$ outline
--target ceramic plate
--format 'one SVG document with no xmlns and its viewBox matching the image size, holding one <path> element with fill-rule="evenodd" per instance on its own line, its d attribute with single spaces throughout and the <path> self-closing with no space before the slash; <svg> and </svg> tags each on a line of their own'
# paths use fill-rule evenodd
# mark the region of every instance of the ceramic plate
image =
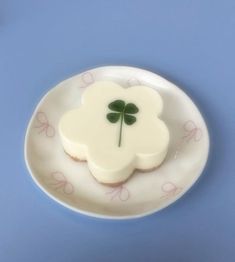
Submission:
<svg viewBox="0 0 235 262">
<path fill-rule="evenodd" d="M 122 66 L 108 66 L 93 69 L 65 80 L 52 89 L 41 99 L 34 112 L 28 126 L 25 141 L 25 160 L 29 171 L 34 181 L 46 194 L 59 203 L 73 210 L 90 216 L 121 219 L 139 217 L 156 212 L 174 202 L 184 194 L 195 182 L 201 174 L 206 163 L 209 149 L 209 142 L 208 131 L 204 120 L 198 109 L 192 101 L 181 89 L 158 75 L 142 69 Z M 163 164 L 157 169 L 148 173 L 137 172 L 123 185 L 115 188 L 111 188 L 97 183 L 89 172 L 86 163 L 75 162 L 65 154 L 60 143 L 58 131 L 58 122 L 63 113 L 79 105 L 82 94 L 88 85 L 97 80 L 109 80 L 114 81 L 127 88 L 137 84 L 143 84 L 156 89 L 162 96 L 165 106 L 161 117 L 167 125 L 170 131 L 171 139 L 168 154 Z"/>
</svg>

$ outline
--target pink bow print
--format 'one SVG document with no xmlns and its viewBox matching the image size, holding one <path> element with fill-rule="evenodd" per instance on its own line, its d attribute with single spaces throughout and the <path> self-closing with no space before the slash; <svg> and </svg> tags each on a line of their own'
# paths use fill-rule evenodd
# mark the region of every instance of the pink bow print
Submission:
<svg viewBox="0 0 235 262">
<path fill-rule="evenodd" d="M 165 182 L 161 187 L 162 192 L 164 192 L 164 194 L 161 198 L 161 199 L 165 199 L 170 197 L 173 196 L 174 196 L 181 192 L 182 188 L 176 186 L 174 183 L 170 182 Z"/>
<path fill-rule="evenodd" d="M 111 191 L 105 193 L 111 195 L 110 201 L 111 200 L 112 200 L 116 198 L 117 198 L 121 201 L 124 202 L 122 201 L 127 201 L 130 197 L 130 193 L 128 189 L 122 185 L 121 186 L 113 188 Z"/>
<path fill-rule="evenodd" d="M 45 113 L 43 112 L 37 112 L 36 116 L 37 124 L 39 124 L 34 127 L 38 129 L 39 129 L 39 134 L 45 132 L 45 135 L 48 137 L 54 137 L 55 135 L 55 130 L 53 126 L 49 124 L 48 118 L 47 117 Z"/>
<path fill-rule="evenodd" d="M 183 126 L 184 134 L 179 142 L 177 146 L 176 151 L 174 155 L 174 159 L 177 159 L 179 154 L 182 147 L 185 142 L 188 143 L 191 141 L 198 142 L 201 140 L 202 136 L 202 130 L 196 126 L 196 124 L 191 120 L 189 120 L 185 122 Z"/>
<path fill-rule="evenodd" d="M 131 87 L 132 86 L 141 85 L 141 83 L 137 78 L 133 77 L 134 78 L 129 78 L 131 79 L 127 80 L 127 85 Z"/>
<path fill-rule="evenodd" d="M 51 185 L 54 186 L 55 190 L 62 189 L 63 193 L 68 194 L 68 195 L 73 193 L 74 192 L 74 188 L 73 185 L 69 182 L 67 180 L 63 173 L 57 171 L 52 173 L 51 172 L 51 177 L 52 177 L 54 181 Z"/>
<path fill-rule="evenodd" d="M 200 141 L 202 137 L 202 130 L 196 126 L 196 124 L 192 121 L 190 120 L 186 122 L 185 123 L 183 126 L 184 130 L 186 134 L 182 137 L 187 142 L 191 141 L 192 139 L 196 142 Z"/>
<path fill-rule="evenodd" d="M 84 84 L 85 85 L 80 87 L 84 88 L 93 83 L 94 83 L 94 78 L 91 72 L 88 71 L 88 72 L 83 73 L 81 77 L 82 80 Z"/>
</svg>

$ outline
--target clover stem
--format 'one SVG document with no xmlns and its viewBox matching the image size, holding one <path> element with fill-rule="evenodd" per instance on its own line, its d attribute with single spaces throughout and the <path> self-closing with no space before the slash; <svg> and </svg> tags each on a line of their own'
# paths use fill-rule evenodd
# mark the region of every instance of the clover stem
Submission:
<svg viewBox="0 0 235 262">
<path fill-rule="evenodd" d="M 122 146 L 121 145 L 122 135 L 122 128 L 123 124 L 124 112 L 122 112 L 121 115 L 121 120 L 119 134 L 119 140 L 118 147 Z"/>
</svg>

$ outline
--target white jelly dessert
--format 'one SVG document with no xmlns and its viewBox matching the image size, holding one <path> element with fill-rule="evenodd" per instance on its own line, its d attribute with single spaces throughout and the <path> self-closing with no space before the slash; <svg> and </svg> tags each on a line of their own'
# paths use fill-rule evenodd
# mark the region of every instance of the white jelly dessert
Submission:
<svg viewBox="0 0 235 262">
<path fill-rule="evenodd" d="M 167 153 L 169 142 L 169 132 L 166 125 L 159 117 L 163 109 L 163 100 L 157 91 L 149 87 L 141 85 L 125 88 L 113 82 L 107 81 L 98 81 L 87 87 L 82 96 L 81 106 L 65 113 L 61 118 L 59 124 L 59 131 L 63 148 L 68 155 L 75 159 L 83 161 L 87 161 L 88 167 L 92 174 L 99 182 L 110 185 L 116 185 L 125 182 L 132 174 L 135 169 L 144 170 L 150 170 L 160 165 L 163 161 Z"/>
</svg>

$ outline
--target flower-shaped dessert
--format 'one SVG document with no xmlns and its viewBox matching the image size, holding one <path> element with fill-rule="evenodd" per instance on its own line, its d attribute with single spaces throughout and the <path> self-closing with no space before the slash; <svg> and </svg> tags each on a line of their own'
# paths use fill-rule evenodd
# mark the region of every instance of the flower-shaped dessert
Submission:
<svg viewBox="0 0 235 262">
<path fill-rule="evenodd" d="M 114 82 L 100 81 L 92 84 L 84 91 L 80 107 L 76 109 L 66 112 L 62 117 L 59 124 L 59 130 L 63 147 L 66 153 L 70 155 L 74 159 L 87 161 L 89 169 L 93 175 L 99 182 L 112 185 L 120 184 L 128 179 L 135 169 L 148 170 L 159 166 L 165 158 L 167 152 L 169 141 L 169 134 L 168 129 L 165 124 L 159 117 L 163 108 L 163 102 L 161 97 L 158 92 L 151 88 L 141 85 L 124 88 Z"/>
</svg>

